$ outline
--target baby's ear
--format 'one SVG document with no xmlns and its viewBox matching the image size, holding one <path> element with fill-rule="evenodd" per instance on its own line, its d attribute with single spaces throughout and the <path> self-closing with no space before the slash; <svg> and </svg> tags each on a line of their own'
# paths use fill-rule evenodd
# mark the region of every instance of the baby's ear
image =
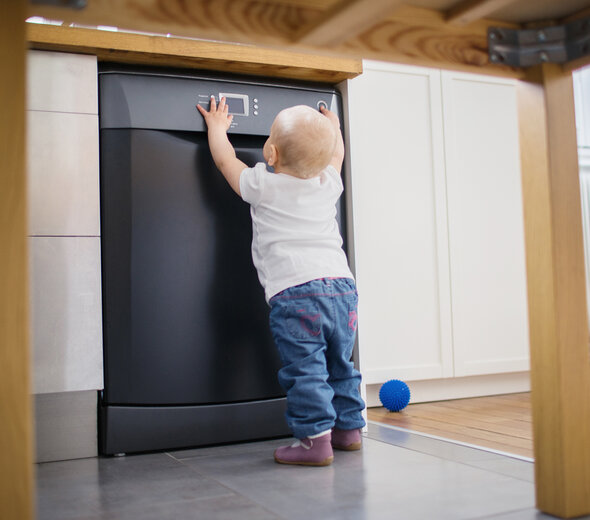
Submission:
<svg viewBox="0 0 590 520">
<path fill-rule="evenodd" d="M 273 144 L 270 144 L 269 150 L 270 150 L 268 161 L 268 166 L 272 166 L 277 163 L 278 155 L 278 151 L 277 147 Z"/>
</svg>

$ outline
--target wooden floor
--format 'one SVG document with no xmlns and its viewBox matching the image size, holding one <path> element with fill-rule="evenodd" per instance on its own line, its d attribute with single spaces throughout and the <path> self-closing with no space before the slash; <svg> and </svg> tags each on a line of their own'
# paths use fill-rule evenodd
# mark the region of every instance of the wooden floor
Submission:
<svg viewBox="0 0 590 520">
<path fill-rule="evenodd" d="M 428 403 L 411 404 L 401 412 L 390 412 L 384 408 L 368 408 L 369 420 L 428 434 L 518 455 L 533 458 L 532 423 L 530 393 L 497 396 Z"/>
</svg>

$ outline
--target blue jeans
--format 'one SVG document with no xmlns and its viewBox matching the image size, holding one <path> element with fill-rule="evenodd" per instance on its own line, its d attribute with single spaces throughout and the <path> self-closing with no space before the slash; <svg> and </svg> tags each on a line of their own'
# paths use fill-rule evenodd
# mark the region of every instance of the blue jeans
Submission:
<svg viewBox="0 0 590 520">
<path fill-rule="evenodd" d="M 270 326 L 283 366 L 279 372 L 279 381 L 287 395 L 287 422 L 295 437 L 301 439 L 336 427 L 345 430 L 361 428 L 366 424 L 361 414 L 365 406 L 359 392 L 361 377 L 360 372 L 354 368 L 351 358 L 356 335 L 357 315 L 357 291 L 353 280 L 344 278 L 329 279 L 317 279 L 285 290 L 271 298 Z"/>
</svg>

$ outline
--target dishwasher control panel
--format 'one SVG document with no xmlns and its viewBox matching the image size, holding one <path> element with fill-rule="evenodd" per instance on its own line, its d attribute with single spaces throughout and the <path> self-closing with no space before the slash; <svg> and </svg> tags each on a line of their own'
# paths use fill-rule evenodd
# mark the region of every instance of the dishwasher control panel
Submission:
<svg viewBox="0 0 590 520">
<path fill-rule="evenodd" d="M 229 114 L 240 116 L 258 115 L 258 100 L 255 98 L 251 100 L 247 94 L 228 93 L 220 92 L 221 93 L 208 95 L 202 94 L 198 94 L 197 104 L 208 110 L 209 109 L 211 100 L 214 99 L 217 104 L 219 104 L 222 98 L 225 98 Z"/>
<path fill-rule="evenodd" d="M 330 87 L 308 87 L 304 85 L 271 85 L 251 80 L 236 81 L 215 79 L 206 77 L 191 77 L 152 73 L 115 71 L 110 70 L 99 73 L 99 96 L 109 96 L 109 107 L 101 112 L 100 128 L 139 128 L 184 131 L 206 131 L 206 124 L 195 106 L 199 105 L 208 110 L 213 97 L 218 104 L 225 97 L 230 114 L 234 115 L 229 132 L 264 136 L 269 134 L 273 120 L 280 111 L 293 105 L 307 105 L 317 110 L 322 106 L 334 111 L 341 117 L 339 92 Z"/>
</svg>

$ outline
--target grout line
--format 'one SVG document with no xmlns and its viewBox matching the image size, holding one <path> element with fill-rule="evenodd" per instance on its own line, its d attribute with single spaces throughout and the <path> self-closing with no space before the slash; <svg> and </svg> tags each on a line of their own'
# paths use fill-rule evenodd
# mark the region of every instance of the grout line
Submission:
<svg viewBox="0 0 590 520">
<path fill-rule="evenodd" d="M 78 115 L 86 115 L 98 117 L 98 112 L 83 112 L 75 111 L 59 110 L 43 109 L 27 108 L 27 112 L 53 113 L 61 114 Z"/>
<path fill-rule="evenodd" d="M 488 452 L 499 455 L 512 458 L 530 463 L 534 463 L 534 459 L 516 454 L 506 452 L 468 443 L 417 431 L 398 427 L 386 424 L 371 420 L 369 420 L 368 423 L 401 432 L 405 432 L 432 439 L 455 444 L 461 446 Z"/>
<path fill-rule="evenodd" d="M 37 234 L 33 235 L 27 235 L 29 239 L 30 238 L 101 238 L 101 235 L 58 235 L 40 234 Z"/>
<path fill-rule="evenodd" d="M 175 457 L 170 453 L 166 452 L 167 455 L 175 460 L 183 466 L 194 472 L 197 475 L 214 482 L 220 486 L 228 490 L 231 494 L 226 496 L 238 496 L 244 498 L 249 502 L 256 505 L 265 511 L 277 517 L 277 520 L 287 520 L 287 518 L 279 515 L 277 512 L 271 509 L 267 505 L 237 489 L 229 483 L 224 482 L 216 476 L 210 475 L 200 470 L 193 464 L 185 462 L 192 459 L 191 458 L 179 459 Z"/>
<path fill-rule="evenodd" d="M 470 520 L 492 520 L 495 518 L 504 518 L 506 514 L 507 515 L 511 515 L 515 513 L 523 512 L 527 512 L 531 511 L 531 508 L 526 508 L 522 509 L 523 508 L 520 509 L 512 510 L 493 514 L 480 517 L 475 517 Z M 539 518 L 536 515 L 535 518 Z M 539 511 L 536 512 L 539 513 Z"/>
<path fill-rule="evenodd" d="M 166 455 L 175 461 L 179 463 L 181 463 L 181 461 L 175 457 L 170 453 L 169 452 L 165 452 Z"/>
</svg>

